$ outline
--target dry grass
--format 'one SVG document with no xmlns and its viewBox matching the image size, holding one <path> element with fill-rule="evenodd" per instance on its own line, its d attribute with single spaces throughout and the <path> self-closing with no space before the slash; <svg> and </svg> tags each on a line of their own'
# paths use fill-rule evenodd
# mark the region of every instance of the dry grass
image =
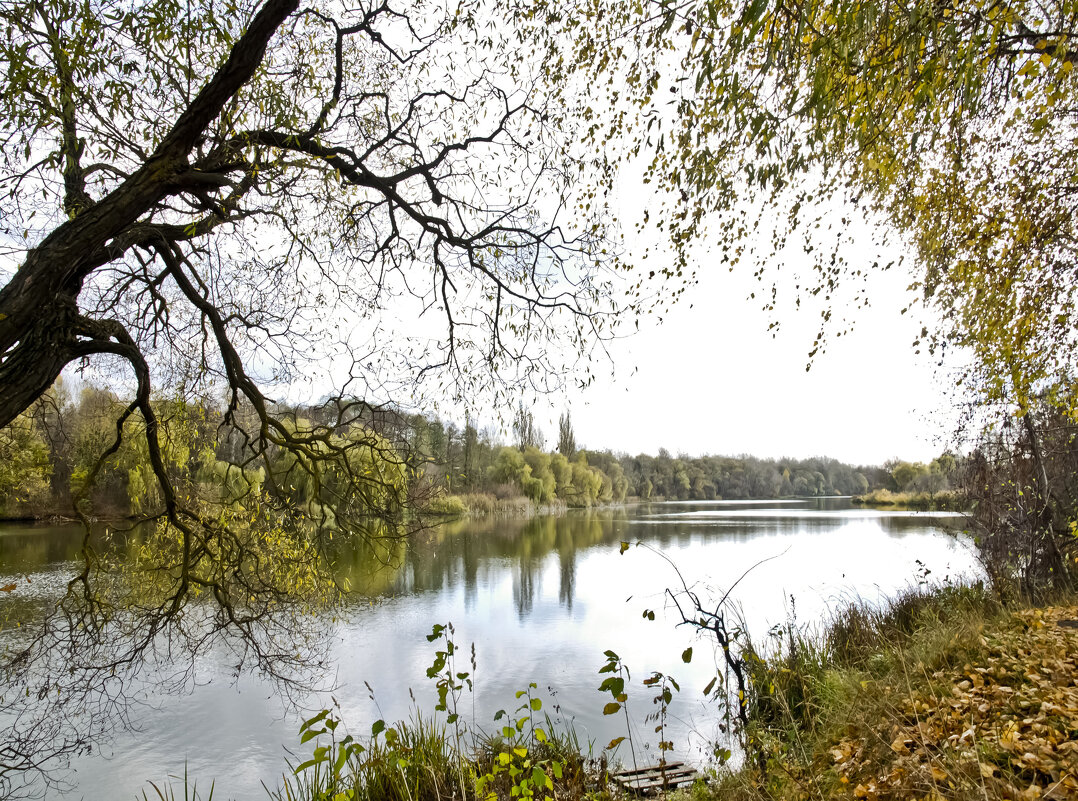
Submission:
<svg viewBox="0 0 1078 801">
<path fill-rule="evenodd" d="M 753 724 L 750 750 L 743 769 L 720 774 L 706 794 L 711 799 L 866 799 L 950 799 L 961 801 L 1005 799 L 1078 798 L 1078 630 L 1058 623 L 1078 616 L 1074 606 L 1006 613 L 987 597 L 970 590 L 951 589 L 935 593 L 909 593 L 884 613 L 857 606 L 841 612 L 821 640 L 796 642 L 800 650 L 754 664 Z"/>
<path fill-rule="evenodd" d="M 530 516 L 536 514 L 536 508 L 530 499 L 519 494 L 510 494 L 470 493 L 454 497 L 459 499 L 467 509 L 468 514 L 474 517 L 492 516 L 521 517 Z"/>
<path fill-rule="evenodd" d="M 963 511 L 968 509 L 968 501 L 961 493 L 954 491 L 943 491 L 934 493 L 924 492 L 892 492 L 885 489 L 880 489 L 854 498 L 852 503 L 876 507 L 878 506 L 920 510 L 940 510 Z"/>
</svg>

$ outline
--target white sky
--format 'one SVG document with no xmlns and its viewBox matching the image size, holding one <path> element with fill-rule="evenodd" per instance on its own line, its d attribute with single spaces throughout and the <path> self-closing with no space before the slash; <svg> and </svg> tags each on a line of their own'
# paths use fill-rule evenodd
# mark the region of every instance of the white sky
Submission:
<svg viewBox="0 0 1078 801">
<path fill-rule="evenodd" d="M 853 334 L 833 340 L 808 373 L 804 369 L 816 328 L 816 313 L 804 310 L 787 319 L 774 340 L 767 330 L 767 318 L 754 302 L 745 301 L 751 283 L 742 276 L 703 270 L 700 285 L 657 326 L 612 346 L 612 375 L 586 389 L 534 408 L 550 445 L 555 443 L 560 402 L 570 407 L 578 444 L 589 448 L 655 454 L 661 446 L 673 453 L 734 455 L 744 453 L 767 457 L 824 455 L 859 464 L 878 464 L 892 457 L 928 461 L 945 448 L 939 438 L 949 432 L 946 389 L 927 353 L 916 355 L 911 345 L 921 325 L 901 314 L 909 278 L 896 272 L 875 277 L 874 306 L 858 315 Z"/>
<path fill-rule="evenodd" d="M 919 307 L 904 316 L 900 311 L 910 303 L 911 262 L 873 274 L 868 285 L 869 309 L 851 310 L 843 306 L 842 291 L 833 304 L 834 320 L 849 316 L 855 323 L 850 335 L 829 337 L 826 351 L 817 355 L 810 372 L 805 370 L 824 304 L 802 294 L 802 309 L 792 307 L 797 272 L 808 273 L 809 265 L 799 245 L 792 244 L 780 270 L 770 272 L 763 286 L 752 277 L 753 267 L 744 263 L 731 272 L 723 265 L 708 266 L 709 255 L 703 245 L 697 261 L 699 284 L 690 288 L 659 325 L 642 326 L 639 334 L 611 345 L 612 363 L 590 388 L 540 402 L 533 408 L 551 447 L 556 444 L 558 414 L 569 406 L 579 446 L 653 455 L 663 446 L 672 453 L 806 457 L 823 455 L 858 464 L 879 464 L 892 457 L 928 461 L 945 449 L 954 422 L 948 392 L 954 384 L 925 351 L 916 354 L 913 345 L 927 313 Z M 782 326 L 774 337 L 768 329 L 769 317 L 749 295 L 777 278 L 786 304 L 778 311 Z M 880 252 L 873 248 L 870 226 L 852 232 L 855 249 L 843 252 L 849 262 L 871 263 Z"/>
</svg>

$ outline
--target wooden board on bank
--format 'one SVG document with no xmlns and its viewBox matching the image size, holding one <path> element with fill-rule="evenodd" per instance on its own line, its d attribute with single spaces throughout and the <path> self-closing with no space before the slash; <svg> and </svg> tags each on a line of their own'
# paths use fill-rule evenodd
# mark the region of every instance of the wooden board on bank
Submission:
<svg viewBox="0 0 1078 801">
<path fill-rule="evenodd" d="M 656 765 L 630 770 L 619 771 L 612 776 L 613 780 L 626 791 L 642 795 L 650 795 L 658 792 L 692 784 L 700 775 L 695 769 L 680 762 L 670 762 L 664 766 Z"/>
</svg>

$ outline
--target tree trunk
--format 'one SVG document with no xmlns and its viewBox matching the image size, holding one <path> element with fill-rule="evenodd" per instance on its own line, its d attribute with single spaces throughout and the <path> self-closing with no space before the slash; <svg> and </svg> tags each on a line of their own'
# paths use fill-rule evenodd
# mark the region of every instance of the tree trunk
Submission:
<svg viewBox="0 0 1078 801">
<path fill-rule="evenodd" d="M 1027 411 L 1023 416 L 1023 421 L 1029 440 L 1034 462 L 1034 473 L 1039 499 L 1039 508 L 1037 509 L 1036 522 L 1046 541 L 1049 555 L 1052 562 L 1052 569 L 1057 572 L 1065 587 L 1071 588 L 1071 580 L 1066 560 L 1060 550 L 1057 539 L 1058 504 L 1052 491 L 1041 446 L 1032 417 L 1031 412 Z"/>
</svg>

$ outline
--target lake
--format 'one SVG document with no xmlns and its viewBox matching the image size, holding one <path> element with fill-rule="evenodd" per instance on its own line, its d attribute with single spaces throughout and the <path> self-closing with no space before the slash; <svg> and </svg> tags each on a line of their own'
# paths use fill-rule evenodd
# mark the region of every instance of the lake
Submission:
<svg viewBox="0 0 1078 801">
<path fill-rule="evenodd" d="M 730 597 L 756 641 L 765 641 L 772 626 L 791 622 L 812 627 L 840 602 L 861 598 L 873 603 L 918 582 L 971 580 L 982 575 L 959 516 L 857 509 L 841 498 L 764 502 L 665 503 L 520 520 L 461 521 L 439 527 L 414 546 L 398 549 L 387 567 L 365 549 L 356 549 L 341 567 L 358 590 L 349 611 L 334 626 L 332 690 L 305 700 L 303 710 L 287 709 L 267 685 L 251 675 L 234 679 L 225 653 L 197 665 L 197 686 L 184 696 L 151 696 L 134 714 L 140 730 L 117 737 L 105 751 L 73 761 L 73 799 L 134 798 L 148 783 L 187 772 L 204 792 L 216 781 L 214 798 L 264 799 L 263 780 L 272 787 L 285 767 L 286 747 L 302 755 L 296 732 L 304 714 L 336 701 L 341 716 L 355 734 L 366 733 L 377 718 L 390 723 L 434 708 L 436 693 L 425 673 L 436 648 L 425 639 L 434 624 L 453 622 L 462 670 L 469 670 L 469 646 L 475 645 L 474 692 L 463 696 L 460 709 L 466 723 L 492 731 L 495 710 L 516 708 L 515 692 L 535 681 L 546 710 L 599 750 L 615 737 L 626 735 L 625 717 L 601 714 L 606 698 L 597 691 L 605 649 L 618 653 L 633 675 L 628 702 L 638 762 L 657 761 L 655 725 L 645 722 L 654 692 L 640 683 L 654 670 L 673 675 L 681 686 L 669 713 L 674 755 L 703 764 L 720 733 L 721 710 L 701 695 L 719 664 L 710 641 L 675 623 L 680 619 L 664 592 L 684 580 L 704 598 L 717 598 L 738 581 Z M 27 591 L 45 599 L 60 589 L 72 570 L 81 532 L 75 527 L 4 526 L 0 526 L 0 586 L 15 574 L 31 579 L 13 594 Z M 693 661 L 685 665 L 680 654 L 692 645 Z M 625 743 L 617 755 L 627 763 L 632 760 Z M 0 596 L 0 606 L 18 601 Z M 623 540 L 634 545 L 621 554 Z"/>
</svg>

